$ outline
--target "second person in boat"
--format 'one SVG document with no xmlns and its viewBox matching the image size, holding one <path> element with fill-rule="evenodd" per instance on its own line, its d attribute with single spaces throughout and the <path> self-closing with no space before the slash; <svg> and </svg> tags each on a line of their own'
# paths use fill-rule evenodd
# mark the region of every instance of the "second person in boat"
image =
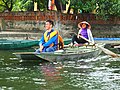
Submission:
<svg viewBox="0 0 120 90">
<path fill-rule="evenodd" d="M 72 38 L 72 41 L 70 45 L 72 46 L 76 44 L 74 43 L 77 42 L 77 44 L 83 44 L 87 42 L 87 41 L 80 37 L 81 36 L 82 36 L 87 39 L 91 41 L 93 44 L 94 42 L 94 41 L 92 33 L 90 29 L 91 29 L 91 26 L 88 22 L 84 21 L 79 23 L 78 22 L 78 27 L 79 29 L 78 34 L 74 34 Z"/>
</svg>

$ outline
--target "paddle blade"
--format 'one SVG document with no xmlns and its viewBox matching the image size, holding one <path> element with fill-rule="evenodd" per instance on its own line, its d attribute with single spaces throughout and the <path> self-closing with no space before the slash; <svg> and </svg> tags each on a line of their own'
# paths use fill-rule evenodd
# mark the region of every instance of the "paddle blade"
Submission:
<svg viewBox="0 0 120 90">
<path fill-rule="evenodd" d="M 99 46 L 96 46 L 99 48 L 105 53 L 113 57 L 120 57 L 120 56 L 109 50 L 103 47 Z"/>
<path fill-rule="evenodd" d="M 94 45 L 99 48 L 105 53 L 113 57 L 120 57 L 120 56 L 109 50 L 105 48 L 100 46 L 97 44 Z M 90 43 L 94 44 L 94 43 L 87 39 L 82 36 L 80 36 L 81 38 L 89 42 Z"/>
</svg>

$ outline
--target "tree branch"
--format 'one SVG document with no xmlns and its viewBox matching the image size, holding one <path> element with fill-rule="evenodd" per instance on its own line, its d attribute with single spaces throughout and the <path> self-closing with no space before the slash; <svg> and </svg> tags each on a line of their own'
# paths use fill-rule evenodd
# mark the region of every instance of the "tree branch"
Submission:
<svg viewBox="0 0 120 90">
<path fill-rule="evenodd" d="M 5 5 L 4 7 L 9 11 L 11 11 L 13 7 L 13 0 L 8 0 L 7 1 L 3 0 L 2 0 Z M 10 8 L 9 5 L 9 1 L 10 1 Z"/>
</svg>

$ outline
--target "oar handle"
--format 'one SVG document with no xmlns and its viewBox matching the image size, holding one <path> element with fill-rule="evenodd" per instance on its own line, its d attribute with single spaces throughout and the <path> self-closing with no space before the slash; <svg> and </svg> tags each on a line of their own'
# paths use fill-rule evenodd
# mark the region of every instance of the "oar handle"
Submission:
<svg viewBox="0 0 120 90">
<path fill-rule="evenodd" d="M 91 41 L 80 35 L 79 35 L 81 38 L 92 44 L 96 44 Z"/>
</svg>

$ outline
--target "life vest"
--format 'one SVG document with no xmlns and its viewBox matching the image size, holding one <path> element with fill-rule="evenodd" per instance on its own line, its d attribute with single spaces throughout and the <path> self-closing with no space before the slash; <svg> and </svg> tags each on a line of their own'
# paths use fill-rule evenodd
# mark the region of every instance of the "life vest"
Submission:
<svg viewBox="0 0 120 90">
<path fill-rule="evenodd" d="M 65 48 L 64 47 L 64 43 L 63 39 L 59 34 L 58 37 L 58 50 Z"/>
<path fill-rule="evenodd" d="M 47 36 L 47 32 L 48 34 L 47 30 L 44 34 L 44 41 L 46 42 L 52 38 L 54 36 L 58 34 L 58 50 L 61 49 L 63 49 L 64 45 L 64 43 L 63 39 L 58 33 L 58 31 L 54 31 L 50 33 L 51 34 Z M 50 47 L 54 46 L 53 42 L 50 46 Z"/>
</svg>

